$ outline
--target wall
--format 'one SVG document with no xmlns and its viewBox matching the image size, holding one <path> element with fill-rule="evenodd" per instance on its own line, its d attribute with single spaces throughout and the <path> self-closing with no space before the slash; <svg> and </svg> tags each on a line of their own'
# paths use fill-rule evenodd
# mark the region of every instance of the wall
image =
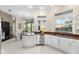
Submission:
<svg viewBox="0 0 79 59">
<path fill-rule="evenodd" d="M 18 16 L 17 18 L 16 16 L 16 29 L 15 27 L 16 31 L 16 35 L 17 34 L 21 33 L 24 29 L 24 27 L 23 18 Z M 21 25 L 21 28 L 18 27 Z"/>
<path fill-rule="evenodd" d="M 33 15 L 34 19 L 34 24 L 35 28 L 34 31 L 38 31 L 38 21 L 37 16 L 47 16 L 46 13 L 46 12 L 41 11 L 43 12 L 39 11 L 35 11 Z M 47 19 L 46 20 L 47 22 Z M 46 30 L 47 30 L 47 29 L 46 28 Z"/>
<path fill-rule="evenodd" d="M 52 10 L 49 10 L 45 11 L 35 11 L 33 15 L 35 24 L 35 31 L 39 30 L 38 29 L 37 25 L 38 26 L 37 20 L 38 22 L 37 16 L 46 16 L 46 20 L 45 29 L 46 27 L 45 31 L 50 32 L 52 32 L 53 28 L 53 17 L 52 19 L 53 16 L 51 12 L 50 11 Z"/>
<path fill-rule="evenodd" d="M 57 13 L 62 12 L 68 10 L 73 9 L 73 33 L 78 33 L 79 35 L 79 31 L 77 31 L 77 27 L 78 25 L 77 22 L 76 24 L 77 20 L 75 20 L 76 15 L 78 15 L 79 13 L 79 6 L 71 6 L 67 5 L 69 6 L 65 5 L 60 5 L 56 6 L 50 10 L 38 11 L 34 11 L 33 14 L 34 20 L 35 24 L 34 22 L 35 27 L 35 31 L 37 31 L 38 28 L 36 27 L 38 26 L 37 21 L 37 16 L 42 16 L 40 15 L 48 17 L 46 19 L 47 22 L 46 25 L 46 31 L 50 32 L 54 31 L 54 25 L 55 21 L 54 23 L 55 17 L 53 16 Z M 22 21 L 23 17 L 22 19 L 20 16 L 15 19 L 17 19 L 16 23 L 17 21 L 16 25 L 16 29 L 17 33 L 23 31 L 24 29 L 24 27 L 21 28 L 23 29 L 22 30 L 18 30 L 18 24 L 17 26 L 18 22 L 22 24 L 22 26 L 24 26 L 23 25 Z M 12 21 L 10 19 L 12 18 L 9 18 L 10 22 Z M 8 15 L 7 17 L 9 17 Z M 6 19 L 6 21 L 7 21 L 7 20 Z"/>
<path fill-rule="evenodd" d="M 73 12 L 74 18 L 74 32 L 75 34 L 79 34 L 79 6 L 74 6 L 74 14 Z"/>
<path fill-rule="evenodd" d="M 67 10 L 74 9 L 72 7 L 74 6 L 70 6 L 60 5 L 56 5 L 55 7 L 50 10 L 45 11 L 45 10 L 41 12 L 40 11 L 36 11 L 34 12 L 34 16 L 35 26 L 35 31 L 38 31 L 36 29 L 38 29 L 37 26 L 38 25 L 37 22 L 37 16 L 41 16 L 42 15 L 47 17 L 46 22 L 47 20 L 46 27 L 46 31 L 51 32 L 53 31 L 54 33 L 55 27 L 54 29 L 55 25 L 54 27 L 55 21 L 54 22 L 55 18 L 54 15 L 57 13 L 62 12 Z"/>
<path fill-rule="evenodd" d="M 12 15 L 9 14 L 3 11 L 1 11 L 1 21 L 6 21 L 10 23 L 10 28 L 11 26 L 10 31 L 11 29 L 10 34 L 12 34 Z"/>
<path fill-rule="evenodd" d="M 55 9 L 52 9 L 52 11 L 51 12 L 54 12 L 53 15 L 57 13 L 59 13 L 67 10 L 70 10 L 73 9 L 73 32 L 74 34 L 79 34 L 79 30 L 77 30 L 77 26 L 79 26 L 79 24 L 78 24 L 79 23 L 78 20 L 76 18 L 77 17 L 77 14 L 79 16 L 79 6 L 76 5 L 76 6 L 71 5 L 69 6 L 69 5 L 68 6 L 67 5 L 60 5 L 60 6 L 56 6 L 56 8 Z M 56 20 L 54 19 L 54 16 L 53 16 L 53 20 Z M 54 31 L 54 28 L 53 31 Z M 54 23 L 54 22 L 53 23 Z M 78 23 L 77 23 L 78 22 Z"/>
</svg>

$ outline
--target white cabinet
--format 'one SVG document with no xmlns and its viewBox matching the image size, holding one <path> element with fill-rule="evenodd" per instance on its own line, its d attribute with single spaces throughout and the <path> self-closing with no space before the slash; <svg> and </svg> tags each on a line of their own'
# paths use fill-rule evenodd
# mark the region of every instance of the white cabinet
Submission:
<svg viewBox="0 0 79 59">
<path fill-rule="evenodd" d="M 36 45 L 36 35 L 34 35 L 30 37 L 30 39 L 33 45 Z"/>
<path fill-rule="evenodd" d="M 62 38 L 61 41 L 60 45 L 62 50 L 68 53 L 70 53 L 72 44 L 72 40 L 67 38 Z"/>
<path fill-rule="evenodd" d="M 22 37 L 23 47 L 31 47 L 35 45 L 36 45 L 36 35 L 31 35 L 25 36 L 27 35 L 22 35 Z"/>
<path fill-rule="evenodd" d="M 39 43 L 40 39 L 40 35 L 36 35 L 36 44 L 40 44 L 40 41 Z"/>
<path fill-rule="evenodd" d="M 49 34 L 47 41 L 48 41 L 47 44 L 51 46 L 52 44 L 52 39 L 50 35 Z"/>
<path fill-rule="evenodd" d="M 49 35 L 45 35 L 45 44 L 50 46 L 53 47 L 58 48 L 59 47 L 58 42 L 58 38 L 55 36 Z"/>
<path fill-rule="evenodd" d="M 76 45 L 75 52 L 79 54 L 79 40 L 75 43 Z"/>
<path fill-rule="evenodd" d="M 61 40 L 60 45 L 60 49 L 64 51 L 64 52 L 71 53 L 71 54 L 78 53 L 79 55 L 79 40 L 77 40 L 66 38 L 62 38 L 61 36 L 61 38 L 60 42 Z"/>
<path fill-rule="evenodd" d="M 50 35 L 45 35 L 45 45 L 47 45 L 52 47 L 53 43 L 52 36 Z"/>
<path fill-rule="evenodd" d="M 50 40 L 49 35 L 45 35 L 44 37 L 46 46 L 47 45 L 50 45 L 51 41 L 50 43 L 51 39 Z"/>
<path fill-rule="evenodd" d="M 45 43 L 46 46 L 48 42 L 48 38 L 47 35 L 44 35 Z"/>
<path fill-rule="evenodd" d="M 51 47 L 54 47 L 54 38 L 55 40 L 54 36 L 49 37 L 51 38 Z"/>
<path fill-rule="evenodd" d="M 79 40 L 75 40 L 71 41 L 74 42 L 72 44 L 71 53 L 74 53 L 75 55 L 75 53 L 78 54 L 79 54 Z"/>
<path fill-rule="evenodd" d="M 58 48 L 59 47 L 58 42 L 58 38 L 56 36 L 52 36 L 52 45 L 53 47 Z"/>
<path fill-rule="evenodd" d="M 54 47 L 63 51 L 67 53 L 78 53 L 79 55 L 79 40 L 75 40 L 73 39 L 60 37 L 49 35 L 45 35 L 45 44 L 50 46 L 53 47 Z"/>
</svg>

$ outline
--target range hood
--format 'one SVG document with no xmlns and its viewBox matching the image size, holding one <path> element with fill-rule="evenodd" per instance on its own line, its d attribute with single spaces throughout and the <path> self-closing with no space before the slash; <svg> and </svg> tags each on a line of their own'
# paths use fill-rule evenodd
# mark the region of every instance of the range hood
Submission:
<svg viewBox="0 0 79 59">
<path fill-rule="evenodd" d="M 25 20 L 24 21 L 28 22 L 26 23 L 31 23 L 32 22 L 33 23 L 34 22 L 34 18 L 28 17 L 23 19 Z"/>
</svg>

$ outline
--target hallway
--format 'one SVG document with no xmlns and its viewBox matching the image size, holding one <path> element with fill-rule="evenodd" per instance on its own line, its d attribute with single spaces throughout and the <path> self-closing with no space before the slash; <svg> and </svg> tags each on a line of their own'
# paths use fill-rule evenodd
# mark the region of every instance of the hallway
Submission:
<svg viewBox="0 0 79 59">
<path fill-rule="evenodd" d="M 64 54 L 64 52 L 62 52 L 56 49 L 46 46 L 37 46 L 29 48 L 23 48 L 22 45 L 22 41 L 20 40 L 15 42 L 15 40 L 13 39 L 6 41 L 2 43 L 2 54 Z"/>
</svg>

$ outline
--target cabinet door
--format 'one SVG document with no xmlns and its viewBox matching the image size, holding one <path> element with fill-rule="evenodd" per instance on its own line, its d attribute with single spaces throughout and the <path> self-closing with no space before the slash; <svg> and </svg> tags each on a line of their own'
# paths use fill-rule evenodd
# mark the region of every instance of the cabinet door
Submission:
<svg viewBox="0 0 79 59">
<path fill-rule="evenodd" d="M 57 41 L 56 36 L 52 36 L 50 37 L 51 39 L 51 46 L 54 47 L 55 47 L 55 43 L 57 46 Z"/>
<path fill-rule="evenodd" d="M 74 53 L 79 54 L 79 40 L 73 40 L 73 43 L 71 53 L 76 54 Z"/>
<path fill-rule="evenodd" d="M 65 43 L 63 38 L 60 38 L 60 49 L 63 50 L 65 49 Z"/>
<path fill-rule="evenodd" d="M 34 35 L 30 37 L 31 41 L 31 42 L 34 46 L 36 43 L 36 35 Z"/>
<path fill-rule="evenodd" d="M 36 34 L 34 37 L 34 42 L 36 45 L 37 40 L 36 42 Z"/>
<path fill-rule="evenodd" d="M 69 53 L 70 51 L 71 46 L 71 42 L 70 39 L 66 38 L 62 38 L 61 36 L 60 41 L 60 49 L 64 51 L 65 52 Z"/>
<path fill-rule="evenodd" d="M 50 45 L 52 45 L 52 40 L 51 35 L 48 35 L 48 45 L 52 46 Z"/>
<path fill-rule="evenodd" d="M 46 44 L 50 46 L 52 46 L 52 36 L 50 35 L 45 35 L 45 44 Z"/>
<path fill-rule="evenodd" d="M 28 44 L 29 40 L 29 36 L 22 36 L 23 47 L 24 46 L 25 48 Z"/>
<path fill-rule="evenodd" d="M 66 46 L 65 50 L 67 53 L 71 53 L 72 44 L 72 40 L 67 38 L 65 40 L 65 48 Z"/>
<path fill-rule="evenodd" d="M 39 40 L 40 42 L 40 36 L 38 35 L 36 35 L 36 44 L 40 44 Z"/>
<path fill-rule="evenodd" d="M 76 53 L 79 54 L 79 42 L 77 40 L 76 47 Z"/>
<path fill-rule="evenodd" d="M 48 40 L 48 36 L 46 35 L 44 37 L 45 43 L 47 46 Z"/>
<path fill-rule="evenodd" d="M 34 36 L 29 36 L 28 40 L 28 44 L 29 46 L 34 44 L 33 37 Z"/>
<path fill-rule="evenodd" d="M 49 35 L 45 35 L 45 44 L 50 45 L 50 40 L 51 40 Z"/>
<path fill-rule="evenodd" d="M 51 36 L 51 46 L 54 47 L 54 41 L 55 37 L 53 36 Z"/>
<path fill-rule="evenodd" d="M 54 36 L 52 38 L 52 46 L 56 48 L 58 48 L 58 37 Z"/>
</svg>

